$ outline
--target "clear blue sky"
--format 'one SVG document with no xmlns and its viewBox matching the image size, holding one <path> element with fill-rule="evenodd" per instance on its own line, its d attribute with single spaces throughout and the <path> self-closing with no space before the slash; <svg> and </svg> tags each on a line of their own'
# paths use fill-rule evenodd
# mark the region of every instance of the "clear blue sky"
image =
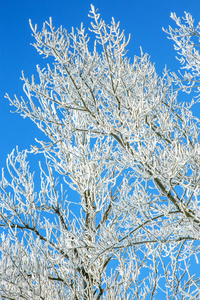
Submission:
<svg viewBox="0 0 200 300">
<path fill-rule="evenodd" d="M 22 86 L 22 80 L 20 82 L 21 70 L 25 70 L 25 75 L 29 77 L 36 72 L 36 64 L 44 65 L 45 63 L 30 44 L 33 40 L 28 22 L 29 18 L 41 28 L 43 21 L 47 20 L 51 15 L 55 26 L 64 25 L 69 31 L 72 26 L 79 27 L 81 22 L 84 22 L 86 29 L 89 25 L 89 20 L 87 16 L 90 8 L 91 0 L 1 0 L 0 7 L 0 169 L 4 164 L 7 154 L 11 152 L 14 147 L 18 144 L 20 150 L 28 148 L 30 144 L 34 144 L 34 137 L 43 138 L 33 123 L 29 119 L 24 120 L 17 114 L 11 114 L 8 102 L 4 97 L 6 91 L 12 98 L 15 93 L 20 97 L 23 93 Z M 127 36 L 131 32 L 131 41 L 129 45 L 129 56 L 133 57 L 135 54 L 139 54 L 139 47 L 142 46 L 144 52 L 148 52 L 151 57 L 152 62 L 155 62 L 159 75 L 166 64 L 172 70 L 177 70 L 178 64 L 174 58 L 175 54 L 173 47 L 172 41 L 168 40 L 165 33 L 162 31 L 162 27 L 166 28 L 174 23 L 170 18 L 170 12 L 176 12 L 179 17 L 183 15 L 184 11 L 191 12 L 196 21 L 200 21 L 200 0 L 133 0 L 92 0 L 92 4 L 98 9 L 102 17 L 109 23 L 112 17 L 121 22 L 121 28 L 125 29 Z"/>
</svg>

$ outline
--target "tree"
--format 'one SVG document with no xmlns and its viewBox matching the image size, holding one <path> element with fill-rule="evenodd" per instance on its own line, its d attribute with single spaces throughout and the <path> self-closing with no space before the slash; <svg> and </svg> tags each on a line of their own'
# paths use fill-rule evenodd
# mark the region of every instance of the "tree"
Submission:
<svg viewBox="0 0 200 300">
<path fill-rule="evenodd" d="M 198 101 L 200 69 L 199 65 L 200 57 L 193 39 L 200 40 L 200 24 L 195 28 L 190 14 L 186 14 L 183 22 L 173 14 L 178 29 L 169 28 L 169 37 L 175 41 L 182 65 L 187 71 L 181 76 L 164 70 L 163 75 L 159 77 L 148 56 L 141 51 L 141 57 L 135 56 L 132 63 L 126 56 L 127 39 L 113 18 L 110 26 L 106 24 L 91 5 L 90 16 L 93 20 L 90 31 L 95 35 L 94 43 L 90 42 L 83 26 L 69 33 L 61 27 L 55 30 L 51 20 L 45 23 L 40 33 L 30 22 L 35 41 L 34 48 L 45 57 L 53 58 L 54 62 L 45 69 L 37 68 L 39 79 L 29 81 L 23 73 L 25 99 L 7 97 L 23 117 L 29 117 L 46 136 L 48 140 L 40 141 L 28 151 L 13 151 L 7 158 L 7 176 L 2 172 L 0 204 L 0 223 L 3 230 L 0 247 L 0 291 L 1 299 L 125 299 L 197 299 L 200 295 L 200 280 L 196 271 L 200 249 L 200 210 L 199 205 L 200 183 L 200 168 L 199 119 L 192 115 L 191 106 Z M 39 164 L 40 188 L 26 160 L 34 153 L 43 153 L 45 159 Z M 179 102 L 178 95 L 183 91 L 190 92 L 196 88 L 198 98 L 189 103 Z"/>
</svg>

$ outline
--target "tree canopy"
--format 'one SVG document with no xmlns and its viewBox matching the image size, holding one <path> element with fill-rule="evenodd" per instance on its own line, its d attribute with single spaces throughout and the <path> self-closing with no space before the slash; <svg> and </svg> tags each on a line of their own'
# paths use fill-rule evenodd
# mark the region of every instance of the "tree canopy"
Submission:
<svg viewBox="0 0 200 300">
<path fill-rule="evenodd" d="M 91 27 L 88 34 L 83 26 L 69 33 L 62 27 L 55 29 L 51 20 L 45 22 L 41 31 L 30 23 L 35 41 L 33 45 L 40 55 L 50 60 L 45 69 L 37 68 L 37 79 L 33 76 L 29 81 L 22 72 L 26 97 L 7 98 L 21 116 L 30 118 L 45 135 L 45 139 L 28 149 L 21 152 L 16 149 L 7 157 L 7 171 L 2 173 L 0 200 L 0 225 L 2 229 L 0 248 L 0 299 L 84 299 L 197 299 L 200 295 L 200 284 L 197 269 L 199 256 L 200 224 L 200 164 L 199 119 L 192 114 L 192 104 L 199 102 L 200 56 L 197 48 L 200 41 L 200 23 L 195 27 L 192 17 L 188 12 L 182 19 L 172 14 L 177 27 L 166 30 L 168 37 L 174 41 L 181 65 L 181 71 L 177 74 L 164 69 L 162 76 L 158 75 L 148 55 L 141 51 L 140 57 L 134 56 L 133 60 L 129 59 L 127 52 L 128 39 L 113 18 L 109 26 L 100 17 L 99 13 L 91 6 Z M 36 153 L 43 153 L 44 159 L 39 165 L 39 173 L 34 175 L 30 168 L 28 160 Z M 180 102 L 179 93 L 195 91 L 195 97 L 189 102 Z"/>
</svg>

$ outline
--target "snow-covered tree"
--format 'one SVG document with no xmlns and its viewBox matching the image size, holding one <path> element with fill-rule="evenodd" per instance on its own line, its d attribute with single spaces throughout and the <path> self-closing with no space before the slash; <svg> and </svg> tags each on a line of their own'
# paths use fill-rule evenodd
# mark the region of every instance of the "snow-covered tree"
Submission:
<svg viewBox="0 0 200 300">
<path fill-rule="evenodd" d="M 51 20 L 45 23 L 41 31 L 31 24 L 36 50 L 46 58 L 50 57 L 50 62 L 44 70 L 37 66 L 38 78 L 29 80 L 23 75 L 25 98 L 7 98 L 23 117 L 29 117 L 45 135 L 45 141 L 38 141 L 36 146 L 22 152 L 15 150 L 8 156 L 6 172 L 2 172 L 0 203 L 0 224 L 1 228 L 0 259 L 0 299 L 72 299 L 76 300 L 99 299 L 200 299 L 200 282 L 198 260 L 200 253 L 200 164 L 199 119 L 192 115 L 191 106 L 199 100 L 200 86 L 200 56 L 197 47 L 200 40 L 200 22 L 195 29 L 191 14 L 186 14 L 183 22 L 173 14 L 178 29 L 169 28 L 168 36 L 175 41 L 184 73 L 177 75 L 164 70 L 162 77 L 158 75 L 147 54 L 142 54 L 131 61 L 127 56 L 126 47 L 128 42 L 113 18 L 110 26 L 106 25 L 92 5 L 90 15 L 92 19 L 90 33 L 93 37 L 91 43 L 83 26 L 69 33 L 61 27 L 55 30 Z M 43 153 L 44 159 L 38 166 L 39 174 L 31 173 L 28 160 L 34 154 Z M 196 90 L 196 98 L 189 103 L 182 103 L 178 97 L 179 91 L 189 91 Z"/>
</svg>

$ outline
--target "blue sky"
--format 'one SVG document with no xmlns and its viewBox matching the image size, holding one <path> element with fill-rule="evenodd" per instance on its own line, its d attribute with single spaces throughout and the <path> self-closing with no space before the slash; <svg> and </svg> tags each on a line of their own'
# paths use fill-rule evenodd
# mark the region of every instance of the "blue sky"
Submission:
<svg viewBox="0 0 200 300">
<path fill-rule="evenodd" d="M 131 32 L 131 41 L 128 47 L 130 57 L 140 53 L 139 47 L 142 46 L 144 52 L 147 52 L 151 57 L 151 61 L 155 62 L 158 73 L 161 74 L 163 68 L 166 64 L 170 70 L 176 70 L 179 65 L 175 58 L 172 41 L 168 40 L 166 34 L 162 31 L 162 27 L 166 28 L 174 23 L 170 18 L 170 12 L 176 12 L 179 17 L 183 15 L 184 11 L 191 12 L 196 21 L 200 21 L 200 0 L 167 0 L 169 1 L 155 0 L 151 1 L 147 0 L 66 0 L 1 0 L 0 19 L 0 168 L 4 166 L 7 154 L 11 152 L 14 147 L 18 144 L 20 150 L 28 148 L 30 144 L 34 144 L 35 136 L 42 140 L 42 135 L 32 122 L 28 119 L 24 119 L 17 114 L 10 114 L 11 108 L 4 97 L 5 93 L 9 93 L 12 98 L 15 93 L 19 96 L 23 96 L 22 81 L 20 82 L 21 70 L 25 70 L 25 75 L 29 77 L 36 72 L 36 63 L 45 66 L 46 62 L 40 57 L 30 43 L 34 41 L 31 36 L 31 32 L 28 21 L 30 19 L 41 28 L 43 21 L 47 20 L 51 15 L 55 26 L 62 25 L 69 30 L 73 27 L 79 27 L 82 21 L 87 29 L 90 21 L 87 16 L 90 8 L 91 1 L 100 12 L 102 17 L 109 23 L 113 16 L 116 21 L 120 21 L 122 30 L 124 28 L 127 35 Z"/>
</svg>

